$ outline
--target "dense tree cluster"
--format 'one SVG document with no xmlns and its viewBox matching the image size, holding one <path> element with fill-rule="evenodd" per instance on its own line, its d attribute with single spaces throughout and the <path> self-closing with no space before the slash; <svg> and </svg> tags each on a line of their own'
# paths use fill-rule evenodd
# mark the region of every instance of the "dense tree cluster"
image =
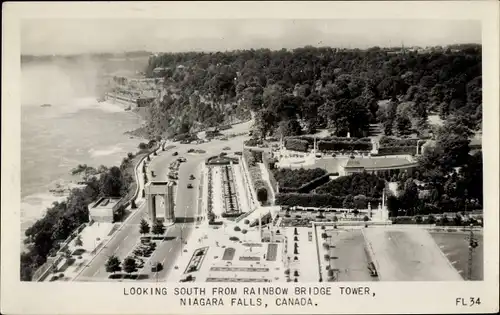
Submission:
<svg viewBox="0 0 500 315">
<path fill-rule="evenodd" d="M 469 146 L 469 139 L 472 133 L 471 129 L 474 128 L 474 123 L 469 119 L 459 114 L 458 116 L 453 114 L 448 117 L 443 126 L 439 129 L 434 146 L 425 147 L 424 153 L 419 159 L 419 170 L 400 184 L 402 193 L 397 197 L 393 196 L 388 199 L 388 206 L 392 216 L 450 212 L 480 209 L 483 203 L 483 169 L 482 152 L 478 151 L 471 154 Z M 416 187 L 415 178 L 426 183 L 424 189 Z"/>
<path fill-rule="evenodd" d="M 280 191 L 287 188 L 298 188 L 320 177 L 324 176 L 327 172 L 323 169 L 319 168 L 311 169 L 290 169 L 282 168 L 282 169 L 273 170 L 273 174 L 280 186 Z"/>
<path fill-rule="evenodd" d="M 368 197 L 379 198 L 382 196 L 382 192 L 385 186 L 385 180 L 376 175 L 363 172 L 337 178 L 320 187 L 315 191 L 320 194 L 325 193 L 332 194 L 338 196 L 346 196 L 350 195 L 352 196 L 363 195 Z"/>
<path fill-rule="evenodd" d="M 425 129 L 428 113 L 439 112 L 443 118 L 456 110 L 472 115 L 477 126 L 481 120 L 481 47 L 477 45 L 465 45 L 452 48 L 436 48 L 427 53 L 405 51 L 395 54 L 389 49 L 374 48 L 366 50 L 305 47 L 292 50 L 273 51 L 265 49 L 210 53 L 198 52 L 161 54 L 150 58 L 146 72 L 148 76 L 163 76 L 167 93 L 162 101 L 153 107 L 151 125 L 155 131 L 162 131 L 183 125 L 190 129 L 199 123 L 214 125 L 231 117 L 248 117 L 251 111 L 256 112 L 256 126 L 261 137 L 278 131 L 281 135 L 298 135 L 305 131 L 309 133 L 320 127 L 329 127 L 336 136 L 367 136 L 370 123 L 379 121 L 383 123 L 386 134 L 406 134 L 412 127 L 421 132 Z M 388 105 L 379 110 L 378 100 L 390 100 Z"/>
<path fill-rule="evenodd" d="M 89 221 L 89 216 L 88 205 L 99 197 L 107 196 L 114 197 L 122 197 L 127 194 L 130 183 L 130 176 L 122 173 L 121 167 L 112 167 L 99 177 L 93 176 L 88 179 L 84 188 L 73 189 L 70 194 L 66 202 L 55 202 L 47 211 L 44 217 L 38 220 L 29 228 L 25 232 L 26 237 L 25 242 L 28 250 L 21 254 L 21 279 L 25 281 L 30 280 L 35 270 L 46 262 L 48 256 L 55 254 L 60 247 L 60 243 L 70 236 L 74 231 L 80 225 Z"/>
<path fill-rule="evenodd" d="M 287 150 L 297 151 L 302 152 L 307 152 L 309 147 L 309 143 L 306 140 L 294 138 L 288 138 L 284 140 L 284 145 Z"/>
</svg>

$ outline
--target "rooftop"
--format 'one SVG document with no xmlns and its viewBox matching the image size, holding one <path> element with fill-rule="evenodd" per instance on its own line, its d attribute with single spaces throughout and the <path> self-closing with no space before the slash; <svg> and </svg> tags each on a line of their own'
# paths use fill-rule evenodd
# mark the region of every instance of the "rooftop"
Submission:
<svg viewBox="0 0 500 315">
<path fill-rule="evenodd" d="M 112 197 L 103 197 L 95 202 L 95 204 L 91 207 L 94 208 L 113 208 L 121 199 L 122 198 Z"/>
<path fill-rule="evenodd" d="M 416 163 L 409 159 L 411 158 L 403 157 L 378 157 L 374 158 L 357 158 L 348 160 L 344 167 L 347 168 L 364 168 L 368 169 L 397 167 L 408 166 Z"/>
</svg>

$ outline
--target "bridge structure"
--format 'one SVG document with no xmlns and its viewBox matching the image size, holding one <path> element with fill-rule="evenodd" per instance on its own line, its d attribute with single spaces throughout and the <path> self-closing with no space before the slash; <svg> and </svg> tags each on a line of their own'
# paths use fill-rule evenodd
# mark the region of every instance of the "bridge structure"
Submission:
<svg viewBox="0 0 500 315">
<path fill-rule="evenodd" d="M 162 181 L 160 182 L 150 182 L 145 185 L 145 192 L 149 219 L 153 222 L 158 219 L 161 219 L 169 223 L 175 223 L 174 200 L 174 183 L 170 181 Z M 164 210 L 163 215 L 159 215 L 157 209 L 158 205 L 158 201 L 161 201 L 161 206 L 162 204 Z"/>
</svg>

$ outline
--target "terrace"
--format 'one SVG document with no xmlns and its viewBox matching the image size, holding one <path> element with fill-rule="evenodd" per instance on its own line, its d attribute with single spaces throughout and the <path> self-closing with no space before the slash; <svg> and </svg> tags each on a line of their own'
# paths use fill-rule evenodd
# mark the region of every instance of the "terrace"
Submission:
<svg viewBox="0 0 500 315">
<path fill-rule="evenodd" d="M 198 253 L 200 249 L 204 249 L 204 258 L 199 260 L 198 269 L 189 271 L 190 281 L 209 282 L 264 282 L 283 281 L 283 273 L 281 261 L 280 244 L 269 244 L 258 242 L 260 233 L 257 228 L 250 228 L 247 223 L 237 225 L 229 221 L 222 227 L 214 227 L 204 224 L 195 229 L 190 236 L 193 240 L 187 242 L 184 253 L 176 263 L 177 267 L 169 277 L 168 282 L 175 282 L 187 279 L 184 271 L 188 270 L 196 257 L 201 257 Z M 242 226 L 235 230 L 236 226 Z"/>
</svg>

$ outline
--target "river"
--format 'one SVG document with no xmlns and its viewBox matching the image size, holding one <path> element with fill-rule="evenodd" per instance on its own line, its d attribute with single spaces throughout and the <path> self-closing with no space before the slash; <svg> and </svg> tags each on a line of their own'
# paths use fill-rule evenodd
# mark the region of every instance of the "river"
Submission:
<svg viewBox="0 0 500 315">
<path fill-rule="evenodd" d="M 127 136 L 124 132 L 138 128 L 143 122 L 139 116 L 129 111 L 124 111 L 124 105 L 107 102 L 97 103 L 95 93 L 96 73 L 91 67 L 84 69 L 80 65 L 64 66 L 48 64 L 22 66 L 21 143 L 21 233 L 44 214 L 45 210 L 55 201 L 65 199 L 48 191 L 58 183 L 66 184 L 79 179 L 70 175 L 71 169 L 80 163 L 96 167 L 100 165 L 110 166 L 119 165 L 128 152 L 135 152 L 139 143 L 144 140 Z M 41 107 L 43 103 L 51 106 Z"/>
</svg>

